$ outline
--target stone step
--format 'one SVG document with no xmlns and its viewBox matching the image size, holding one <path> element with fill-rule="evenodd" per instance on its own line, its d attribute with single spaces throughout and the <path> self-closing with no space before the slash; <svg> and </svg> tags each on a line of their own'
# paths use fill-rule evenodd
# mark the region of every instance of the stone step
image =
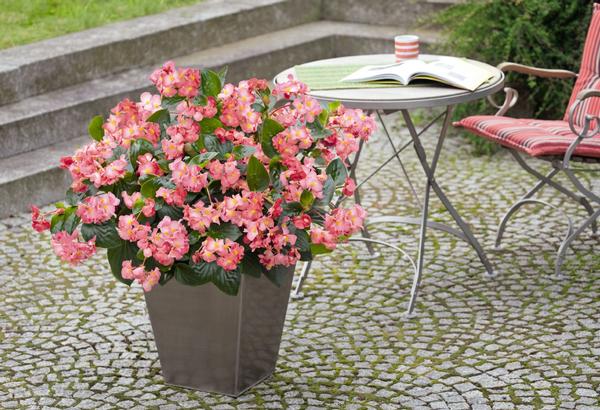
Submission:
<svg viewBox="0 0 600 410">
<path fill-rule="evenodd" d="M 163 13 L 115 23 L 92 29 L 0 51 L 0 105 L 4 104 L 133 68 L 150 64 L 176 56 L 233 42 L 246 38 L 317 20 L 320 16 L 321 0 L 206 0 L 199 4 L 182 8 L 173 9 Z"/>
<path fill-rule="evenodd" d="M 377 26 L 353 23 L 321 21 L 305 24 L 211 48 L 173 59 L 181 65 L 215 68 L 230 65 L 229 79 L 233 81 L 254 76 L 269 78 L 288 66 L 316 59 L 336 56 L 377 52 L 393 52 L 392 38 L 399 31 L 397 26 Z M 77 137 L 86 133 L 88 120 L 99 113 L 105 115 L 121 99 L 127 96 L 138 99 L 140 93 L 151 88 L 148 77 L 153 68 L 161 64 L 162 60 L 156 60 L 152 65 L 89 81 L 40 95 L 36 97 L 3 106 L 0 110 L 0 158 L 4 158 Z M 437 41 L 436 32 L 420 32 L 425 44 Z"/>
<path fill-rule="evenodd" d="M 75 148 L 89 141 L 85 136 L 88 119 L 99 113 L 105 115 L 116 102 L 125 96 L 135 98 L 150 85 L 147 78 L 152 66 L 89 82 L 51 93 L 29 101 L 29 106 L 23 102 L 13 104 L 9 115 L 5 115 L 4 109 L 0 113 L 0 144 L 0 153 L 9 148 L 17 152 L 0 160 L 0 218 L 25 210 L 31 203 L 46 204 L 62 199 L 69 184 L 67 174 L 58 168 L 59 157 L 72 153 Z M 312 60 L 353 54 L 394 52 L 392 38 L 399 28 L 351 23 L 320 21 L 206 50 L 175 59 L 179 65 L 218 68 L 229 64 L 229 80 L 233 82 L 252 76 L 270 78 L 287 67 Z M 426 45 L 438 41 L 436 32 L 419 32 Z M 19 151 L 19 144 L 27 144 L 29 152 Z M 17 137 L 7 131 L 10 126 Z"/>
<path fill-rule="evenodd" d="M 32 204 L 38 205 L 43 204 L 48 204 L 63 198 L 66 190 L 70 184 L 70 177 L 68 173 L 58 167 L 60 157 L 72 155 L 73 151 L 91 140 L 87 137 L 80 137 L 7 158 L 0 159 L 0 219 L 26 210 Z"/>
<path fill-rule="evenodd" d="M 429 16 L 453 4 L 461 2 L 463 0 L 370 0 L 367 2 L 363 0 L 324 0 L 322 7 L 322 18 L 327 20 L 353 22 L 377 25 L 395 25 L 399 28 L 413 30 Z"/>
</svg>

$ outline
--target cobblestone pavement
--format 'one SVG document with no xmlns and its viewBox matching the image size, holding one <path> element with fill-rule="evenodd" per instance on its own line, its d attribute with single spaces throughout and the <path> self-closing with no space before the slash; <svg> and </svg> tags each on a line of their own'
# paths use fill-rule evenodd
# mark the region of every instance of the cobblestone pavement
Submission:
<svg viewBox="0 0 600 410">
<path fill-rule="evenodd" d="M 472 158 L 464 141 L 450 137 L 439 167 L 439 180 L 482 241 L 500 275 L 492 279 L 484 277 L 475 252 L 448 234 L 431 233 L 421 294 L 415 318 L 404 317 L 411 281 L 410 265 L 391 250 L 383 248 L 381 257 L 370 261 L 362 244 L 344 245 L 339 252 L 319 260 L 305 287 L 305 297 L 290 302 L 277 369 L 274 376 L 237 399 L 172 387 L 164 384 L 141 289 L 115 284 L 102 254 L 78 268 L 61 265 L 49 250 L 48 236 L 31 233 L 26 215 L 0 222 L 0 408 L 215 408 L 359 408 L 390 409 L 401 408 L 502 409 L 559 408 L 600 409 L 600 243 L 587 232 L 574 245 L 577 254 L 570 253 L 562 281 L 552 276 L 555 251 L 566 226 L 556 213 L 522 211 L 510 226 L 503 251 L 492 251 L 495 225 L 502 213 L 532 182 L 506 155 Z M 391 163 L 386 172 L 364 188 L 365 203 L 372 214 L 417 215 L 396 163 Z M 414 252 L 417 227 L 379 226 L 374 233 Z M 359 173 L 363 175 L 389 151 L 380 135 L 370 142 Z M 414 154 L 407 151 L 403 156 L 410 171 L 419 172 Z M 438 201 L 432 201 L 433 219 L 448 220 Z M 547 190 L 543 198 L 557 205 L 562 200 Z M 573 204 L 565 204 L 573 215 L 583 216 Z"/>
</svg>

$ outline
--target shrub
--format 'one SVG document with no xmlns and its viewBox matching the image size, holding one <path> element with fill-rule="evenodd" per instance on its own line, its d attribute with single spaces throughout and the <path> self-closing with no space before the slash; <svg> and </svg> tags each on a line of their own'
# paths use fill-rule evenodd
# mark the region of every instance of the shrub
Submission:
<svg viewBox="0 0 600 410">
<path fill-rule="evenodd" d="M 434 18 L 435 24 L 442 25 L 447 40 L 438 48 L 440 52 L 472 58 L 494 65 L 507 61 L 544 68 L 562 68 L 577 72 L 592 7 L 589 0 L 469 0 L 464 3 L 454 5 L 444 10 Z M 508 74 L 507 85 L 519 90 L 520 102 L 510 113 L 515 116 L 553 119 L 562 118 L 574 83 L 567 80 L 545 79 L 519 74 Z M 495 110 L 484 100 L 459 106 L 455 112 L 456 119 L 482 112 L 490 115 Z M 474 143 L 476 153 L 492 153 L 495 146 L 480 138 L 469 135 L 469 139 Z"/>
</svg>

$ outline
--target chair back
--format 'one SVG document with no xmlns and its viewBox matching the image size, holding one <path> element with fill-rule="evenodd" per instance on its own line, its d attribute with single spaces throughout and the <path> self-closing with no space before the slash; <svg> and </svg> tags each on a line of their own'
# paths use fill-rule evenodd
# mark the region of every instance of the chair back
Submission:
<svg viewBox="0 0 600 410">
<path fill-rule="evenodd" d="M 584 89 L 590 88 L 600 90 L 600 3 L 595 3 L 584 47 L 579 74 L 572 92 L 567 110 L 564 117 L 565 122 L 569 120 L 569 109 L 574 104 L 577 94 Z M 593 97 L 585 100 L 575 114 L 574 124 L 579 127 L 583 125 L 585 114 L 600 115 L 600 98 Z"/>
</svg>

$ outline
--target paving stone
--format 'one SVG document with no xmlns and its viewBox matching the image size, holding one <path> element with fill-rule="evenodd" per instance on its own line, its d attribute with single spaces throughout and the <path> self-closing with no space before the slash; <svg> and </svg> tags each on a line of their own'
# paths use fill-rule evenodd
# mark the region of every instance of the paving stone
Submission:
<svg viewBox="0 0 600 410">
<path fill-rule="evenodd" d="M 597 408 L 600 376 L 598 340 L 600 259 L 596 258 L 599 241 L 587 233 L 574 243 L 565 265 L 565 278 L 559 281 L 552 276 L 555 253 L 564 224 L 559 215 L 544 209 L 539 217 L 524 209 L 508 226 L 504 251 L 492 251 L 496 224 L 503 212 L 533 184 L 504 153 L 489 158 L 471 156 L 463 139 L 449 138 L 438 167 L 439 181 L 480 238 L 500 275 L 486 279 L 474 251 L 451 235 L 429 230 L 424 274 L 415 317 L 403 316 L 412 280 L 409 263 L 385 247 L 375 260 L 361 244 L 342 245 L 335 253 L 318 258 L 304 288 L 304 298 L 290 300 L 276 373 L 237 399 L 165 385 L 141 289 L 115 283 L 101 251 L 88 263 L 75 268 L 58 263 L 48 244 L 49 235 L 31 233 L 27 214 L 0 221 L 0 363 L 4 365 L 0 380 L 0 408 L 233 408 L 393 408 L 468 408 L 484 410 L 508 408 Z M 363 188 L 364 205 L 373 215 L 381 212 L 418 217 L 408 187 L 394 161 Z M 373 236 L 390 241 L 413 253 L 418 227 L 383 225 L 373 227 Z M 364 175 L 390 152 L 385 139 L 378 133 L 368 142 L 357 174 Z M 541 199 L 562 207 L 578 218 L 586 212 L 550 192 L 542 191 Z M 402 153 L 403 163 L 421 187 L 423 182 L 414 154 Z M 389 124 L 400 131 L 397 141 L 409 139 L 397 116 L 390 117 Z M 436 201 L 432 202 L 432 220 L 450 220 Z M 436 138 L 423 138 L 429 150 Z"/>
</svg>

